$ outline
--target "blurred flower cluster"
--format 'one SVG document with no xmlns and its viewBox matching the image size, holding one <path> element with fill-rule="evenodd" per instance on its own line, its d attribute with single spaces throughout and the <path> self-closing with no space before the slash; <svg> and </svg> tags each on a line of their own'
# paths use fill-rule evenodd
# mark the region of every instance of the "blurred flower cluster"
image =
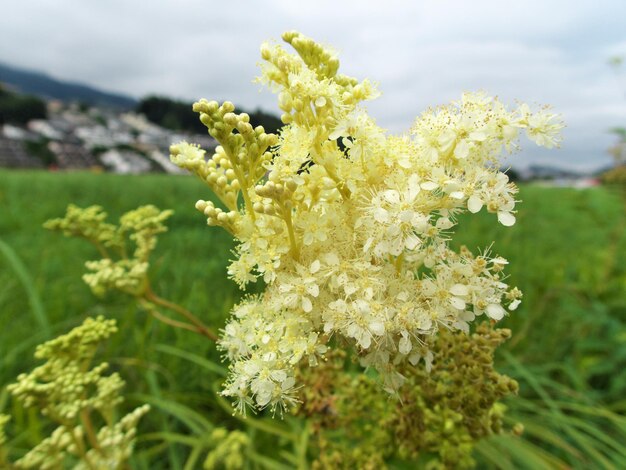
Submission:
<svg viewBox="0 0 626 470">
<path fill-rule="evenodd" d="M 67 468 L 86 469 L 104 468 L 121 470 L 132 453 L 138 421 L 149 411 L 149 406 L 145 405 L 118 419 L 116 409 L 123 399 L 120 393 L 125 383 L 117 373 L 104 376 L 109 364 L 103 363 L 92 367 L 91 363 L 100 344 L 116 331 L 115 321 L 99 317 L 95 319 L 87 318 L 82 325 L 65 334 L 38 346 L 34 357 L 47 361 L 29 373 L 18 376 L 16 383 L 9 386 L 8 391 L 26 407 L 36 409 L 57 425 L 51 434 L 14 463 L 10 465 L 2 451 L 2 445 L 6 440 L 1 428 L 8 421 L 7 417 L 0 416 L 0 464 L 2 468 L 47 469 Z"/>
<path fill-rule="evenodd" d="M 472 335 L 446 329 L 426 339 L 436 359 L 430 371 L 407 364 L 398 367 L 407 374 L 407 380 L 399 393 L 399 400 L 389 401 L 372 375 L 346 373 L 346 353 L 335 349 L 328 354 L 328 360 L 316 368 L 302 369 L 297 376 L 303 383 L 302 402 L 297 408 L 297 414 L 306 417 L 311 426 L 313 444 L 316 448 L 318 457 L 313 462 L 312 468 L 350 469 L 354 468 L 375 469 L 388 468 L 387 464 L 392 461 L 420 462 L 419 468 L 474 468 L 475 462 L 471 456 L 478 440 L 493 434 L 508 433 L 519 434 L 522 430 L 521 424 L 515 424 L 509 431 L 503 423 L 504 406 L 498 401 L 509 394 L 517 392 L 518 383 L 494 370 L 493 358 L 497 347 L 511 335 L 510 330 L 494 328 L 490 321 L 478 325 Z"/>
<path fill-rule="evenodd" d="M 91 272 L 84 275 L 83 279 L 96 295 L 103 295 L 110 290 L 117 290 L 139 297 L 148 287 L 147 271 L 149 266 L 149 256 L 156 246 L 158 234 L 168 230 L 164 223 L 174 212 L 170 210 L 161 211 L 153 205 L 142 206 L 123 215 L 118 226 L 106 222 L 107 214 L 99 205 L 81 208 L 71 204 L 67 208 L 65 217 L 49 220 L 43 226 L 48 229 L 61 232 L 65 235 L 84 239 L 92 243 L 98 249 L 102 259 L 87 262 L 86 267 Z M 130 246 L 134 246 L 133 252 L 129 255 Z"/>
</svg>

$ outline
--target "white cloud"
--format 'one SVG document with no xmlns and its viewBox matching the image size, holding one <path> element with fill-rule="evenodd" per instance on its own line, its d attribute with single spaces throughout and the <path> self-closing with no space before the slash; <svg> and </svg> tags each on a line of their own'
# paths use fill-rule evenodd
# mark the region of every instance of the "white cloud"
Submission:
<svg viewBox="0 0 626 470">
<path fill-rule="evenodd" d="M 82 81 L 104 88 L 140 96 L 153 92 L 188 99 L 202 97 L 232 100 L 244 107 L 274 109 L 274 97 L 251 82 L 257 72 L 259 43 L 289 29 L 297 29 L 338 49 L 345 73 L 378 81 L 384 95 L 368 107 L 382 125 L 395 132 L 407 129 L 417 114 L 430 105 L 448 102 L 466 90 L 483 89 L 511 102 L 515 99 L 551 104 L 569 123 L 561 152 L 543 152 L 529 144 L 528 151 L 515 159 L 520 162 L 550 162 L 580 166 L 598 166 L 609 162 L 605 150 L 613 139 L 605 129 L 626 123 L 625 91 L 606 61 L 611 55 L 626 54 L 623 32 L 626 3 L 621 0 L 524 2 L 441 0 L 376 2 L 324 0 L 313 2 L 278 1 L 229 3 L 197 0 L 146 2 L 123 0 L 96 1 L 5 0 L 0 21 L 0 61 L 49 72 L 60 78 Z"/>
</svg>

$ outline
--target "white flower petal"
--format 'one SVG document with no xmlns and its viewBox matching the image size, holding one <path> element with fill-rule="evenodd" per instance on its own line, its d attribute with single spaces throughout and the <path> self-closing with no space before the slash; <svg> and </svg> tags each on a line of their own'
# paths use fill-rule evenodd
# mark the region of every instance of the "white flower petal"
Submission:
<svg viewBox="0 0 626 470">
<path fill-rule="evenodd" d="M 506 312 L 503 307 L 499 304 L 489 304 L 487 307 L 486 312 L 487 316 L 495 320 L 501 320 L 504 316 Z"/>
<path fill-rule="evenodd" d="M 410 250 L 414 250 L 420 243 L 421 241 L 415 234 L 411 233 L 409 234 L 408 234 L 405 240 L 405 247 Z"/>
<path fill-rule="evenodd" d="M 255 396 L 255 400 L 258 406 L 262 408 L 266 406 L 270 401 L 271 399 L 271 392 L 261 392 L 263 393 L 259 393 Z"/>
<path fill-rule="evenodd" d="M 405 355 L 409 354 L 409 353 L 412 349 L 413 345 L 408 336 L 402 336 L 400 340 L 399 339 L 398 349 L 400 354 Z"/>
<path fill-rule="evenodd" d="M 286 371 L 282 370 L 275 370 L 270 373 L 271 378 L 275 381 L 280 383 L 284 381 L 287 377 Z"/>
<path fill-rule="evenodd" d="M 344 285 L 344 291 L 347 297 L 348 296 L 349 296 L 356 292 L 358 289 L 358 288 L 355 284 L 351 283 L 348 283 Z"/>
<path fill-rule="evenodd" d="M 431 191 L 438 188 L 439 186 L 438 184 L 433 181 L 426 181 L 426 182 L 421 184 L 422 189 L 426 191 Z"/>
<path fill-rule="evenodd" d="M 347 128 L 346 124 L 342 125 L 341 124 L 336 127 L 332 133 L 330 133 L 329 138 L 331 140 L 335 140 L 344 135 L 347 133 Z"/>
<path fill-rule="evenodd" d="M 319 270 L 321 266 L 321 264 L 319 260 L 317 259 L 311 264 L 310 268 L 310 272 L 313 274 L 317 273 Z"/>
<path fill-rule="evenodd" d="M 421 189 L 420 187 L 419 178 L 416 174 L 412 174 L 409 179 L 408 184 L 408 189 L 407 194 L 409 202 L 413 202 L 419 193 Z"/>
<path fill-rule="evenodd" d="M 502 211 L 498 211 L 498 220 L 502 225 L 507 226 L 511 226 L 515 224 L 516 220 L 515 216 L 509 212 Z"/>
<path fill-rule="evenodd" d="M 436 227 L 441 230 L 446 230 L 450 228 L 454 225 L 450 219 L 446 217 L 442 217 L 438 219 L 436 223 Z"/>
<path fill-rule="evenodd" d="M 410 355 L 408 359 L 410 363 L 414 366 L 416 366 L 419 362 L 421 358 L 421 356 L 418 352 L 414 352 L 414 353 Z"/>
<path fill-rule="evenodd" d="M 453 295 L 463 297 L 463 296 L 467 296 L 469 294 L 469 290 L 467 286 L 462 284 L 454 284 L 450 289 L 450 291 Z"/>
<path fill-rule="evenodd" d="M 460 141 L 459 141 L 456 146 L 454 152 L 454 156 L 459 159 L 466 159 L 469 154 L 469 146 L 466 140 L 464 139 Z"/>
<path fill-rule="evenodd" d="M 440 186 L 436 183 L 432 181 L 428 181 L 421 184 L 421 188 L 427 191 L 431 191 L 439 187 Z"/>
<path fill-rule="evenodd" d="M 453 307 L 459 310 L 464 310 L 466 306 L 465 302 L 462 298 L 454 296 L 450 298 L 450 302 Z"/>
<path fill-rule="evenodd" d="M 283 299 L 283 305 L 287 307 L 295 307 L 297 303 L 298 299 L 298 295 L 296 293 L 292 292 L 282 297 L 284 298 Z"/>
<path fill-rule="evenodd" d="M 320 96 L 316 98 L 315 102 L 315 106 L 318 107 L 322 107 L 326 105 L 326 98 L 322 96 Z"/>
<path fill-rule="evenodd" d="M 387 190 L 383 192 L 383 196 L 385 200 L 392 204 L 398 204 L 400 201 L 400 195 L 398 191 L 394 190 Z"/>
<path fill-rule="evenodd" d="M 380 207 L 375 209 L 373 216 L 376 221 L 380 223 L 385 223 L 389 222 L 390 217 L 388 211 Z"/>
<path fill-rule="evenodd" d="M 483 201 L 478 197 L 474 195 L 468 199 L 468 210 L 472 213 L 476 213 L 480 211 L 482 209 L 483 205 Z"/>
<path fill-rule="evenodd" d="M 474 141 L 482 141 L 486 140 L 487 137 L 485 133 L 481 131 L 474 131 L 469 134 L 469 138 Z"/>
<path fill-rule="evenodd" d="M 369 326 L 370 331 L 378 336 L 384 335 L 385 331 L 385 326 L 383 322 L 378 320 L 370 323 Z"/>
<path fill-rule="evenodd" d="M 291 388 L 295 385 L 295 381 L 296 382 L 294 377 L 288 377 L 282 382 L 281 386 L 282 390 L 287 390 Z"/>
<path fill-rule="evenodd" d="M 316 284 L 310 284 L 306 286 L 306 289 L 307 293 L 313 297 L 318 297 L 319 293 L 319 286 Z"/>
<path fill-rule="evenodd" d="M 361 337 L 358 341 L 359 345 L 364 349 L 368 349 L 370 347 L 372 338 L 371 334 L 366 331 L 362 333 Z"/>
</svg>

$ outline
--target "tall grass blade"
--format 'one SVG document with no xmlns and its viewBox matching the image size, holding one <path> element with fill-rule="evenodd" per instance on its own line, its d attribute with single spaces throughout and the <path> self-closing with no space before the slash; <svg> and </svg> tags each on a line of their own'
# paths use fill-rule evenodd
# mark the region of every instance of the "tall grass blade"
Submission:
<svg viewBox="0 0 626 470">
<path fill-rule="evenodd" d="M 225 377 L 228 372 L 226 368 L 201 356 L 181 349 L 176 347 L 164 344 L 158 344 L 153 348 L 160 352 L 181 358 L 198 365 L 203 368 L 221 376 Z"/>
<path fill-rule="evenodd" d="M 23 287 L 26 292 L 32 313 L 36 321 L 44 332 L 47 338 L 51 336 L 51 329 L 49 321 L 38 293 L 34 286 L 33 280 L 25 266 L 15 251 L 6 243 L 0 238 L 0 250 L 20 281 Z"/>
<path fill-rule="evenodd" d="M 161 399 L 162 395 L 155 371 L 147 370 L 145 376 L 149 386 L 150 394 L 151 398 Z M 182 465 L 182 458 L 179 456 L 175 445 L 168 445 L 167 449 L 170 465 L 174 468 L 180 468 Z M 170 425 L 164 415 L 161 414 L 161 424 L 160 429 L 164 432 L 170 432 Z"/>
<path fill-rule="evenodd" d="M 198 435 L 204 434 L 214 428 L 213 424 L 209 421 L 201 414 L 186 406 L 171 400 L 143 394 L 130 394 L 133 399 L 150 405 L 160 409 L 166 413 L 172 415 L 188 427 L 194 433 Z"/>
</svg>

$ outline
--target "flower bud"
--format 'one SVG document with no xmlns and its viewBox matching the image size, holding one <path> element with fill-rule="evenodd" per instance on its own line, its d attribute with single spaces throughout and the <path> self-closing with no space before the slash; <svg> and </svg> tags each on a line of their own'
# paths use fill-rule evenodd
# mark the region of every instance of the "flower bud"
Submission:
<svg viewBox="0 0 626 470">
<path fill-rule="evenodd" d="M 234 113 L 230 112 L 225 114 L 224 113 L 223 119 L 225 123 L 232 127 L 238 126 L 237 125 L 238 121 L 237 117 Z"/>
<path fill-rule="evenodd" d="M 271 56 L 271 52 L 270 47 L 267 43 L 263 43 L 261 46 L 260 50 L 262 59 L 267 61 L 270 60 Z"/>
</svg>

